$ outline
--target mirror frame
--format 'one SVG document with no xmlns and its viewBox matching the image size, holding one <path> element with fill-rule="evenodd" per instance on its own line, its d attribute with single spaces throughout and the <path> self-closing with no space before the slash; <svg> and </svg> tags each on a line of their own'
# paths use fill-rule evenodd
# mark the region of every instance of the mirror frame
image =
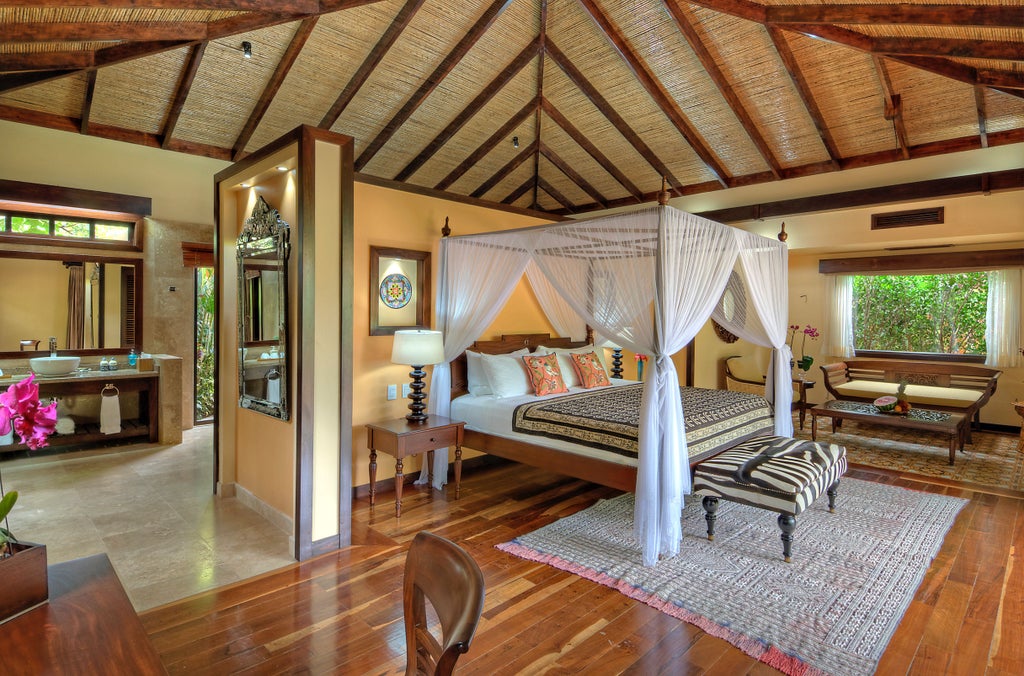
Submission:
<svg viewBox="0 0 1024 676">
<path fill-rule="evenodd" d="M 237 241 L 238 291 L 238 365 L 239 406 L 260 413 L 286 421 L 289 417 L 288 400 L 289 396 L 288 379 L 290 365 L 289 358 L 290 350 L 288 324 L 288 261 L 290 249 L 289 237 L 290 229 L 288 223 L 282 220 L 278 211 L 272 207 L 260 196 L 250 216 L 245 221 Z M 278 368 L 280 382 L 280 402 L 247 394 L 245 388 L 245 353 L 247 326 L 245 268 L 245 260 L 269 253 L 273 254 L 279 275 L 278 298 L 279 333 L 276 343 L 281 356 Z M 254 345 L 265 341 L 249 342 Z"/>
<path fill-rule="evenodd" d="M 99 263 L 134 266 L 135 272 L 135 320 L 136 342 L 141 344 L 143 335 L 143 292 L 144 288 L 143 267 L 144 262 L 142 258 L 68 252 L 8 250 L 0 252 L 0 258 Z M 70 350 L 64 349 L 58 353 L 72 353 L 81 356 L 122 355 L 133 347 L 139 350 L 139 345 L 78 349 Z M 23 359 L 49 353 L 48 348 L 34 351 L 0 351 L 0 359 Z"/>
</svg>

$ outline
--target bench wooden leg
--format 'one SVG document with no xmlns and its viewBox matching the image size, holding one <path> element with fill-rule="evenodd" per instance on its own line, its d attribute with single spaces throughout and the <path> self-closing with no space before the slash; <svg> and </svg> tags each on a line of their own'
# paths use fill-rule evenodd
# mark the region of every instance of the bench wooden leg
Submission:
<svg viewBox="0 0 1024 676">
<path fill-rule="evenodd" d="M 837 479 L 834 483 L 829 486 L 827 490 L 828 502 L 829 509 L 830 513 L 834 513 L 835 509 L 835 502 L 837 495 L 839 483 L 841 483 Z"/>
<path fill-rule="evenodd" d="M 793 534 L 796 526 L 795 517 L 791 515 L 783 514 L 779 514 L 778 519 L 778 524 L 782 532 L 781 537 L 783 548 L 784 560 L 787 564 L 791 562 L 791 553 Z"/>
<path fill-rule="evenodd" d="M 718 498 L 710 496 L 705 496 L 702 501 L 702 505 L 705 511 L 705 517 L 707 524 L 707 533 L 709 541 L 713 541 L 714 537 L 716 516 L 716 512 L 719 506 Z"/>
</svg>

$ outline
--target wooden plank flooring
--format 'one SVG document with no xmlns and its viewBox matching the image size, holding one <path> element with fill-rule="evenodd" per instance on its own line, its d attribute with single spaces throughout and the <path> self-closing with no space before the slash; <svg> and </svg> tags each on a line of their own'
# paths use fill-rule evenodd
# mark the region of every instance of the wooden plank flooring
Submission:
<svg viewBox="0 0 1024 676">
<path fill-rule="evenodd" d="M 401 674 L 405 663 L 401 586 L 405 552 L 414 534 L 427 529 L 461 543 L 479 563 L 488 585 L 484 613 L 470 652 L 458 661 L 459 674 L 777 674 L 727 643 L 612 590 L 542 564 L 522 560 L 495 549 L 495 545 L 573 513 L 618 492 L 516 464 L 499 464 L 464 472 L 460 501 L 417 487 L 405 490 L 401 520 L 394 519 L 393 493 L 381 493 L 373 510 L 363 498 L 354 504 L 354 545 L 347 549 L 143 613 L 142 620 L 169 673 L 208 674 Z M 866 468 L 851 468 L 850 477 L 969 498 L 879 664 L 878 674 L 1020 675 L 1024 667 L 1024 495 L 907 476 Z"/>
</svg>

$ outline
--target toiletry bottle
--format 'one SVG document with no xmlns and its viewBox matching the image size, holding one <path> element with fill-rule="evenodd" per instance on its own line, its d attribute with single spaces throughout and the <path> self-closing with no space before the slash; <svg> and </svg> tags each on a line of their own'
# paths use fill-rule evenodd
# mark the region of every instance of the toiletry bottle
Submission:
<svg viewBox="0 0 1024 676">
<path fill-rule="evenodd" d="M 110 370 L 109 366 L 109 362 L 107 358 L 106 359 L 105 357 L 101 359 L 100 366 L 100 371 L 106 371 Z"/>
<path fill-rule="evenodd" d="M 127 357 L 128 363 L 129 368 L 135 368 L 137 361 L 137 355 L 133 347 Z"/>
<path fill-rule="evenodd" d="M 108 370 L 115 371 L 119 369 L 116 357 L 111 357 L 108 363 Z"/>
</svg>

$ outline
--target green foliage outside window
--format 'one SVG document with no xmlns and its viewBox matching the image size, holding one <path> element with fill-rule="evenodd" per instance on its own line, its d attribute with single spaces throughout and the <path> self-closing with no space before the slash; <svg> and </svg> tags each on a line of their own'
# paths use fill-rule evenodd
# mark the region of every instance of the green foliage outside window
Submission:
<svg viewBox="0 0 1024 676">
<path fill-rule="evenodd" d="M 128 226 L 122 224 L 96 223 L 95 238 L 101 240 L 129 241 L 131 230 Z"/>
<path fill-rule="evenodd" d="M 61 220 L 55 220 L 55 235 L 62 236 L 80 238 L 90 238 L 90 224 L 86 222 L 67 221 Z"/>
<path fill-rule="evenodd" d="M 49 235 L 49 219 L 15 216 L 11 216 L 11 228 L 12 232 L 22 234 L 32 234 Z"/>
<path fill-rule="evenodd" d="M 214 313 L 214 270 L 210 268 L 197 268 L 196 273 L 196 292 L 195 371 L 195 421 L 203 420 L 214 416 L 214 338 L 215 334 Z"/>
<path fill-rule="evenodd" d="M 858 276 L 854 278 L 854 343 L 857 350 L 960 354 L 986 354 L 985 325 L 987 308 L 988 276 L 985 271 L 953 274 Z"/>
</svg>

